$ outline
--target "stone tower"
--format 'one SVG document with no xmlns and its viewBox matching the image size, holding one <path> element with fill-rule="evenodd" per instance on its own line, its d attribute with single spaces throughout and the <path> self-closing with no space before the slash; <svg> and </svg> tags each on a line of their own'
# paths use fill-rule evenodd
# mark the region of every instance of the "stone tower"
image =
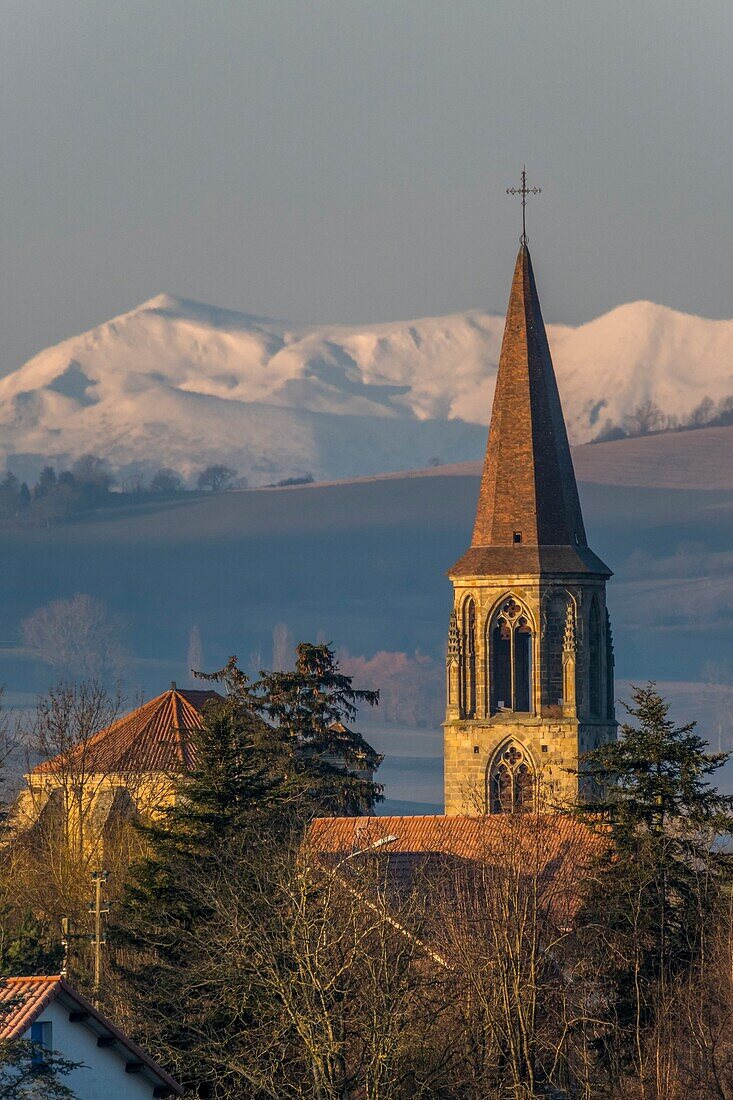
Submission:
<svg viewBox="0 0 733 1100">
<path fill-rule="evenodd" d="M 516 263 L 503 338 L 485 462 L 471 547 L 449 572 L 455 591 L 449 630 L 444 760 L 446 813 L 505 812 L 547 806 L 576 797 L 578 754 L 616 737 L 613 683 L 613 650 L 604 589 L 611 570 L 588 548 L 565 425 L 528 249 L 523 240 Z"/>
</svg>

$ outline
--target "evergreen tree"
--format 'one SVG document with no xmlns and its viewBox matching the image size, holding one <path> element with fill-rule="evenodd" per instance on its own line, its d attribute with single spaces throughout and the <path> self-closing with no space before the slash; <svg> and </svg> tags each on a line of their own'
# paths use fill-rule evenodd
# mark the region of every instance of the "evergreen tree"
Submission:
<svg viewBox="0 0 733 1100">
<path fill-rule="evenodd" d="M 608 845 L 590 877 L 588 893 L 578 926 L 587 947 L 595 945 L 594 977 L 603 991 L 598 1002 L 606 1005 L 621 1038 L 621 1060 L 635 1064 L 635 1072 L 643 1076 L 643 1036 L 660 1009 L 672 981 L 698 958 L 724 884 L 730 880 L 731 860 L 717 842 L 720 837 L 733 832 L 733 797 L 720 794 L 707 780 L 727 761 L 728 753 L 707 753 L 707 743 L 695 733 L 695 722 L 678 727 L 669 717 L 670 706 L 659 694 L 654 683 L 632 689 L 632 704 L 626 708 L 631 720 L 622 726 L 619 740 L 594 749 L 582 758 L 580 775 L 587 801 L 579 803 L 574 812 L 608 839 Z"/>
<path fill-rule="evenodd" d="M 296 648 L 296 662 L 293 670 L 264 672 L 254 684 L 238 666 L 235 656 L 218 672 L 199 677 L 224 684 L 231 699 L 237 699 L 242 707 L 269 719 L 263 728 L 271 749 L 289 761 L 288 774 L 294 789 L 299 789 L 302 821 L 321 814 L 358 814 L 370 809 L 382 798 L 382 787 L 370 778 L 383 759 L 360 734 L 347 726 L 356 719 L 359 703 L 376 706 L 380 692 L 353 688 L 351 678 L 341 672 L 334 651 L 326 644 L 300 643 Z"/>
<path fill-rule="evenodd" d="M 308 774 L 311 798 L 321 812 L 351 814 L 363 812 L 381 798 L 381 786 L 357 772 L 372 774 L 382 759 L 360 734 L 347 726 L 356 719 L 359 703 L 376 706 L 380 692 L 353 688 L 351 678 L 340 672 L 338 661 L 332 649 L 325 645 L 302 643 L 297 646 L 295 668 L 291 671 L 266 673 L 254 687 L 263 711 L 286 737 L 302 770 Z"/>
<path fill-rule="evenodd" d="M 63 949 L 59 939 L 52 937 L 48 922 L 40 919 L 30 910 L 24 910 L 19 914 L 9 903 L 0 907 L 0 974 L 11 976 L 28 976 L 58 973 L 63 959 Z"/>
<path fill-rule="evenodd" d="M 45 466 L 42 470 L 40 474 L 33 493 L 35 499 L 41 499 L 49 495 L 55 490 L 57 483 L 57 477 L 54 468 L 50 466 Z"/>
<path fill-rule="evenodd" d="M 247 1008 L 238 1016 L 224 1010 L 221 1000 L 207 985 L 203 957 L 211 940 L 206 931 L 214 917 L 218 891 L 233 875 L 239 876 L 241 889 L 248 889 L 247 875 L 255 873 L 258 852 L 276 849 L 288 835 L 290 809 L 295 804 L 279 758 L 264 747 L 263 722 L 234 697 L 223 702 L 207 704 L 202 729 L 190 733 L 190 745 L 196 762 L 192 772 L 178 779 L 174 802 L 156 823 L 140 826 L 149 847 L 149 856 L 131 870 L 130 880 L 110 934 L 119 951 L 118 971 L 124 1002 L 136 1018 L 138 1038 L 181 1079 L 192 1084 L 201 1096 L 218 1096 L 207 1052 L 211 1044 L 229 1043 L 234 1051 L 246 1030 Z"/>
<path fill-rule="evenodd" d="M 20 486 L 18 478 L 11 471 L 7 471 L 4 477 L 0 483 L 0 492 L 6 493 L 12 496 L 16 496 L 19 490 Z"/>
</svg>

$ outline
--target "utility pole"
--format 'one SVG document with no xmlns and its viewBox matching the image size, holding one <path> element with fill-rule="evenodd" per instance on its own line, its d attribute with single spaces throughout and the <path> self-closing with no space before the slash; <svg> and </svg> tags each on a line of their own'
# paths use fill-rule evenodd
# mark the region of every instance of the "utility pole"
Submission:
<svg viewBox="0 0 733 1100">
<path fill-rule="evenodd" d="M 96 999 L 98 995 L 101 983 L 101 954 L 102 946 L 106 941 L 106 937 L 102 933 L 102 916 L 109 913 L 109 906 L 103 907 L 102 898 L 102 888 L 109 876 L 109 872 L 105 870 L 91 871 L 91 877 L 94 883 L 95 891 L 94 899 L 89 905 L 89 909 L 94 915 L 94 934 L 92 940 L 94 948 L 94 994 Z"/>
<path fill-rule="evenodd" d="M 60 973 L 62 978 L 66 978 L 68 971 L 70 936 L 70 925 L 69 918 L 65 916 L 61 918 L 61 927 L 62 937 L 61 941 L 63 952 L 63 959 Z"/>
</svg>

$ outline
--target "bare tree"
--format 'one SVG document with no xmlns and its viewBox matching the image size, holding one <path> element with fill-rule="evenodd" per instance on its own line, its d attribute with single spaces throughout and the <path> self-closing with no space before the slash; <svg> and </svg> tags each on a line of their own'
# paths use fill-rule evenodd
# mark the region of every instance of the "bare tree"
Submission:
<svg viewBox="0 0 733 1100">
<path fill-rule="evenodd" d="M 627 435 L 634 436 L 642 436 L 664 429 L 667 424 L 667 419 L 661 409 L 648 397 L 636 406 L 632 412 L 625 417 L 623 425 Z"/>
<path fill-rule="evenodd" d="M 439 1090 L 447 1080 L 453 1039 L 449 1021 L 448 969 L 430 958 L 430 950 L 418 934 L 424 914 L 420 894 L 413 890 L 399 898 L 390 892 L 385 860 L 371 859 L 353 875 L 342 865 L 324 866 L 301 850 L 275 857 L 265 843 L 262 853 L 246 852 L 241 873 L 224 872 L 214 883 L 202 879 L 196 892 L 214 915 L 212 921 L 194 933 L 201 945 L 200 970 L 190 972 L 192 1004 L 200 1004 L 201 1038 L 214 1069 L 219 1095 L 254 1095 L 290 1100 L 307 1096 L 323 1100 L 392 1100 L 453 1094 Z M 226 1006 L 226 1015 L 244 1029 L 238 1037 L 222 1031 L 210 1013 L 210 1005 Z"/>
<path fill-rule="evenodd" d="M 77 594 L 71 598 L 57 600 L 35 611 L 21 622 L 21 637 L 24 644 L 36 652 L 41 659 L 65 679 L 95 680 L 112 685 L 123 678 L 129 656 L 121 642 L 122 622 L 120 618 L 111 614 L 103 602 L 87 594 Z"/>
<path fill-rule="evenodd" d="M 444 708 L 443 685 L 439 667 L 434 659 L 417 651 L 413 654 L 391 651 L 379 651 L 371 657 L 351 654 L 342 649 L 339 654 L 340 665 L 348 675 L 364 681 L 378 683 L 380 688 L 380 713 L 386 722 L 418 727 L 433 727 L 439 725 Z"/>
<path fill-rule="evenodd" d="M 199 473 L 197 480 L 197 488 L 217 492 L 225 488 L 236 476 L 236 471 L 222 464 L 214 464 L 207 467 Z"/>
<path fill-rule="evenodd" d="M 126 493 L 133 495 L 141 495 L 145 490 L 145 481 L 143 473 L 133 473 L 126 477 L 122 483 L 122 490 Z"/>
<path fill-rule="evenodd" d="M 429 904 L 435 915 L 435 944 L 454 969 L 455 1033 L 462 1049 L 454 1067 L 453 1096 L 529 1099 L 541 1095 L 599 1096 L 587 1090 L 588 1065 L 584 1052 L 590 1026 L 588 1010 L 594 986 L 583 959 L 573 952 L 573 926 L 580 876 L 578 845 L 568 836 L 564 845 L 557 841 L 558 816 L 531 812 L 504 818 L 492 837 L 488 832 L 469 862 L 446 864 L 437 895 Z"/>
<path fill-rule="evenodd" d="M 120 711 L 120 698 L 109 695 L 100 684 L 61 685 L 39 700 L 34 712 L 19 721 L 18 736 L 26 743 L 27 765 L 26 787 L 19 796 L 10 819 L 10 840 L 4 851 L 0 876 L 0 901 L 16 905 L 18 896 L 37 917 L 49 922 L 60 939 L 61 918 L 69 918 L 76 936 L 91 930 L 89 908 L 92 870 L 105 868 L 110 874 L 107 898 L 115 896 L 122 887 L 129 862 L 142 852 L 142 839 L 133 828 L 142 794 L 151 803 L 157 795 L 146 776 L 130 771 L 117 771 L 112 761 L 98 750 L 94 735 L 112 724 Z M 89 955 L 84 939 L 74 939 L 75 951 L 83 972 Z"/>
<path fill-rule="evenodd" d="M 91 454 L 84 454 L 72 465 L 71 472 L 79 485 L 88 485 L 106 493 L 114 483 L 114 478 L 109 470 L 106 460 Z"/>
<path fill-rule="evenodd" d="M 203 644 L 200 629 L 196 623 L 190 629 L 188 641 L 187 660 L 187 667 L 189 679 L 193 686 L 197 685 L 196 673 L 202 671 L 204 667 L 204 661 Z"/>
<path fill-rule="evenodd" d="M 101 771 L 93 740 L 94 735 L 111 724 L 119 713 L 119 698 L 112 698 L 100 684 L 85 683 L 80 685 L 59 685 L 37 701 L 35 712 L 19 721 L 18 734 L 27 747 L 29 776 L 26 804 L 33 809 L 28 818 L 38 822 L 45 808 L 56 811 L 47 815 L 56 842 L 76 860 L 91 848 L 90 821 L 95 796 L 106 778 L 106 772 Z M 38 761 L 42 773 L 32 767 Z"/>
<path fill-rule="evenodd" d="M 273 629 L 272 634 L 273 641 L 272 666 L 272 671 L 284 671 L 292 666 L 295 646 L 292 633 L 287 625 L 283 623 L 277 623 Z"/>
<path fill-rule="evenodd" d="M 149 487 L 151 492 L 168 493 L 180 492 L 183 487 L 182 477 L 175 471 L 168 467 L 163 467 L 154 474 Z"/>
</svg>

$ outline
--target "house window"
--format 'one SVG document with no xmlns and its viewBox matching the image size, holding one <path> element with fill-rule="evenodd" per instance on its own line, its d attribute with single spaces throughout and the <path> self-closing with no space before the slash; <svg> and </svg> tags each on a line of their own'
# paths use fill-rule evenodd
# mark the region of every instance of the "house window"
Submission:
<svg viewBox="0 0 733 1100">
<path fill-rule="evenodd" d="M 30 1038 L 35 1048 L 32 1055 L 32 1062 L 39 1066 L 44 1060 L 43 1051 L 49 1051 L 53 1048 L 52 1027 L 52 1021 L 36 1021 L 31 1026 L 31 1031 Z"/>
<path fill-rule="evenodd" d="M 532 683 L 533 635 L 529 620 L 518 603 L 511 597 L 502 604 L 490 633 L 491 649 L 491 708 L 493 712 L 507 710 L 527 713 L 532 710 Z"/>
<path fill-rule="evenodd" d="M 513 544 L 520 544 L 522 541 L 522 533 L 519 531 L 513 531 Z"/>
<path fill-rule="evenodd" d="M 31 1041 L 48 1050 L 52 1049 L 52 1021 L 36 1021 L 31 1026 Z"/>
<path fill-rule="evenodd" d="M 488 778 L 487 802 L 491 813 L 511 813 L 528 812 L 534 809 L 535 797 L 535 787 L 534 772 L 526 752 L 519 746 L 512 742 L 504 748 L 494 763 Z"/>
</svg>

